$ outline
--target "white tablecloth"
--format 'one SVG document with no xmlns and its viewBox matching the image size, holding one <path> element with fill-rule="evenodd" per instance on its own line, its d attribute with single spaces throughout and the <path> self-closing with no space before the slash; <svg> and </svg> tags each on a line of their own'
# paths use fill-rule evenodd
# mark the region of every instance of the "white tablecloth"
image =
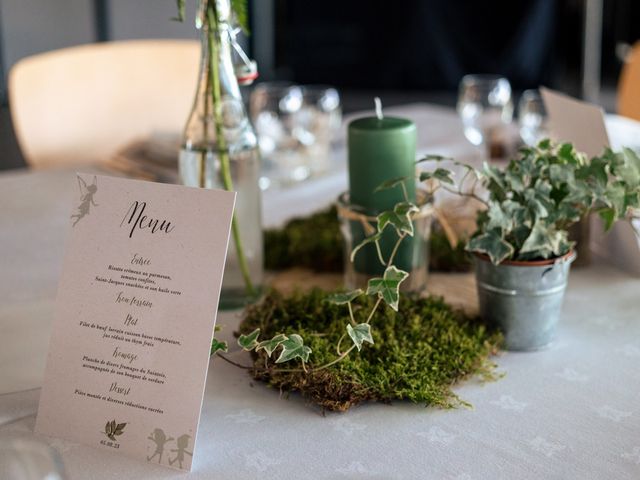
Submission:
<svg viewBox="0 0 640 480">
<path fill-rule="evenodd" d="M 398 402 L 391 406 L 373 404 L 359 407 L 348 413 L 323 416 L 295 396 L 285 401 L 278 392 L 251 382 L 246 373 L 214 359 L 209 372 L 193 471 L 190 475 L 135 461 L 115 454 L 54 439 L 45 439 L 61 452 L 71 479 L 215 478 L 236 479 L 270 478 L 297 479 L 379 478 L 384 479 L 584 478 L 640 478 L 640 369 L 636 368 L 640 357 L 639 281 L 611 267 L 596 266 L 572 272 L 557 342 L 548 350 L 535 353 L 506 353 L 496 360 L 506 377 L 489 385 L 470 380 L 456 389 L 460 396 L 473 404 L 475 408 L 444 411 Z M 73 184 L 73 172 L 67 170 L 0 174 L 0 435 L 32 434 L 49 334 L 54 299 Z M 283 192 L 269 191 L 264 197 L 265 223 L 274 226 L 294 214 L 303 214 L 330 203 L 347 184 L 343 165 L 326 177 Z M 454 111 L 423 105 L 402 108 L 397 113 L 415 119 L 419 126 L 420 150 L 469 159 L 475 153 L 465 141 Z M 238 313 L 220 313 L 218 320 L 228 340 L 238 321 Z"/>
</svg>

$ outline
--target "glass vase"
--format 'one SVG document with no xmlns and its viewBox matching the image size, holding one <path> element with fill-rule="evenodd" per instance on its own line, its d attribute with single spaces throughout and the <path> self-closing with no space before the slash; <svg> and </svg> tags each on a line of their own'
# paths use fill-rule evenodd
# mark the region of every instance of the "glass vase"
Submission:
<svg viewBox="0 0 640 480">
<path fill-rule="evenodd" d="M 193 107 L 185 127 L 179 159 L 180 178 L 184 185 L 203 188 L 234 190 L 237 194 L 233 222 L 223 280 L 220 302 L 220 308 L 225 309 L 239 308 L 256 300 L 259 296 L 263 279 L 263 245 L 261 221 L 260 162 L 257 140 L 244 106 L 232 61 L 230 27 L 224 14 L 228 9 L 228 0 L 218 0 L 215 7 L 219 9 L 216 26 L 209 25 L 204 16 L 201 27 L 202 51 L 199 79 Z"/>
</svg>

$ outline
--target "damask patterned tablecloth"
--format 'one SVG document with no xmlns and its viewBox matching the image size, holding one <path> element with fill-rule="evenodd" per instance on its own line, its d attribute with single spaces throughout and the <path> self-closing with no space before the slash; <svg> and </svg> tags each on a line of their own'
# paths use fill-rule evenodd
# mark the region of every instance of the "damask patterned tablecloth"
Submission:
<svg viewBox="0 0 640 480">
<path fill-rule="evenodd" d="M 304 478 L 315 479 L 539 479 L 640 479 L 640 348 L 640 280 L 610 266 L 600 264 L 572 271 L 557 341 L 547 350 L 530 353 L 505 353 L 495 359 L 504 378 L 485 384 L 473 379 L 458 386 L 455 391 L 474 408 L 440 410 L 402 402 L 364 405 L 344 414 L 322 414 L 295 395 L 285 399 L 278 392 L 251 381 L 245 372 L 214 358 L 210 366 L 192 474 L 186 474 L 103 451 L 55 439 L 45 439 L 61 453 L 70 479 L 177 478 L 204 479 Z M 0 436 L 32 436 L 51 315 L 60 266 L 72 171 L 0 174 Z M 454 112 L 426 106 L 413 106 L 400 112 L 417 118 L 424 149 L 460 156 L 472 154 L 465 144 Z M 326 206 L 346 184 L 343 170 L 300 189 L 309 200 L 302 208 Z M 299 212 L 287 196 L 296 196 L 295 190 L 280 194 L 269 191 L 265 197 L 265 216 L 268 224 L 275 224 Z M 473 291 L 472 276 L 433 276 L 430 289 L 460 299 L 460 292 Z M 239 319 L 239 313 L 224 312 L 217 318 L 228 340 Z"/>
</svg>

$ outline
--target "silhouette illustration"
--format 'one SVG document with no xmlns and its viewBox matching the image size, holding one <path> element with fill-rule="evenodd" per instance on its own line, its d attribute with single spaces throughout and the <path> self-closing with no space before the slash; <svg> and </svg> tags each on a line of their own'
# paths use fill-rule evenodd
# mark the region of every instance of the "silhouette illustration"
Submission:
<svg viewBox="0 0 640 480">
<path fill-rule="evenodd" d="M 192 457 L 193 453 L 186 450 L 187 446 L 188 447 L 190 436 L 185 434 L 178 438 L 176 442 L 177 446 L 177 449 L 172 449 L 171 452 L 177 452 L 176 456 L 173 460 L 169 457 L 169 465 L 173 465 L 174 462 L 178 461 L 179 468 L 183 468 L 184 455 L 186 454 Z"/>
<path fill-rule="evenodd" d="M 98 189 L 96 176 L 94 176 L 93 183 L 88 186 L 84 179 L 78 175 L 77 178 L 80 191 L 81 202 L 77 210 L 77 212 L 70 217 L 75 220 L 73 224 L 74 227 L 85 216 L 89 214 L 91 204 L 95 207 L 99 206 L 95 202 L 93 198 Z"/>
<path fill-rule="evenodd" d="M 151 457 L 147 456 L 147 461 L 151 461 L 154 457 L 158 456 L 158 463 L 161 463 L 165 445 L 170 441 L 175 440 L 171 437 L 167 437 L 162 429 L 157 428 L 149 435 L 148 439 L 155 443 L 156 447 L 155 451 Z"/>
</svg>

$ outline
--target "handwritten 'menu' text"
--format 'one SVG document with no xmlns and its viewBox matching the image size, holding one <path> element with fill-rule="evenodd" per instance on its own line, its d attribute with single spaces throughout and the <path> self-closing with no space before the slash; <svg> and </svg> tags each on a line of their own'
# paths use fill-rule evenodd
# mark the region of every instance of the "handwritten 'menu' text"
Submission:
<svg viewBox="0 0 640 480">
<path fill-rule="evenodd" d="M 175 228 L 170 221 L 163 219 L 163 220 L 152 218 L 144 214 L 147 204 L 146 202 L 142 202 L 134 201 L 129 208 L 122 221 L 120 227 L 126 225 L 132 226 L 128 236 L 132 238 L 135 231 L 148 229 L 152 233 L 163 232 L 168 234 Z"/>
</svg>

